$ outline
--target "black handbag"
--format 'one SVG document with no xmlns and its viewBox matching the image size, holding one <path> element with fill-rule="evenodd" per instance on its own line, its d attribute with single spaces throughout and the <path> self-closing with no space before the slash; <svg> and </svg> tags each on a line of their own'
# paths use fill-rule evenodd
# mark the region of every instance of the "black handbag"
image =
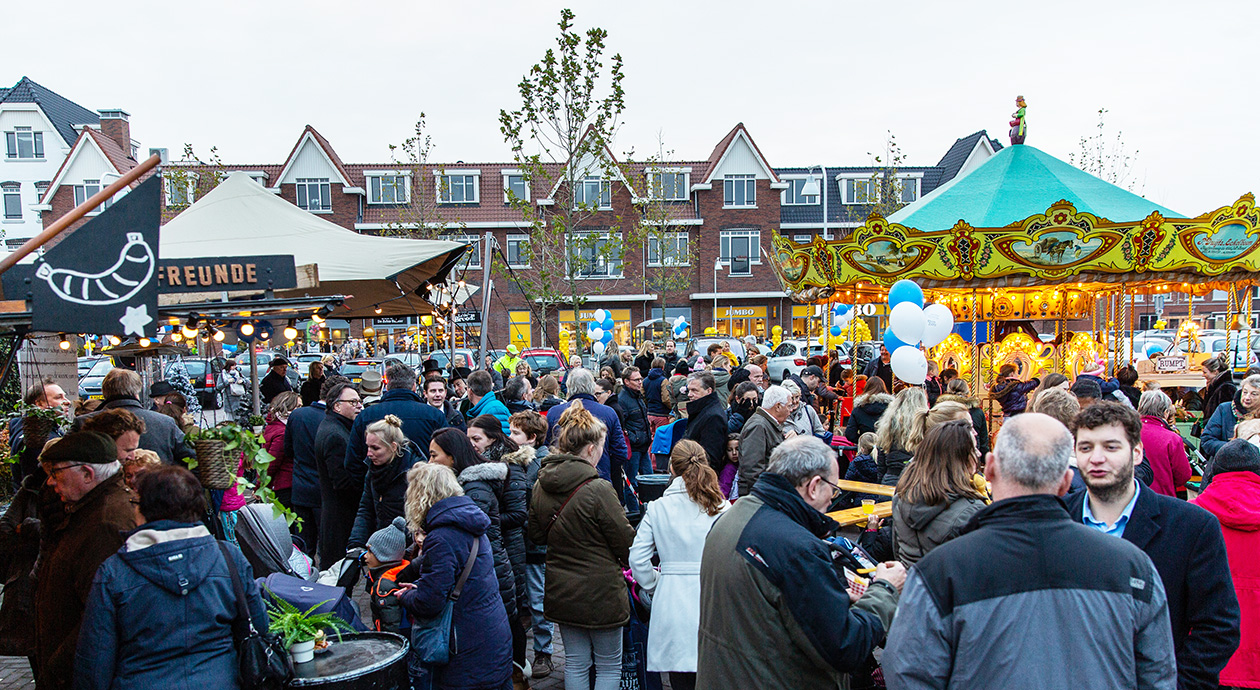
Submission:
<svg viewBox="0 0 1260 690">
<path fill-rule="evenodd" d="M 233 634 L 238 656 L 238 675 L 241 687 L 246 690 L 277 690 L 293 677 L 293 671 L 288 653 L 280 637 L 274 634 L 258 632 L 249 613 L 246 594 L 241 580 L 224 543 L 219 540 L 218 544 L 232 579 L 236 608 L 236 617 L 233 621 Z"/>
</svg>

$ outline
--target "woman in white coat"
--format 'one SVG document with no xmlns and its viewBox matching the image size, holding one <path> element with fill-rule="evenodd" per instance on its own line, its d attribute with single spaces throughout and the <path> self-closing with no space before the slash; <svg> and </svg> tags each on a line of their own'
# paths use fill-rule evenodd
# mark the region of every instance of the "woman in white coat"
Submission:
<svg viewBox="0 0 1260 690">
<path fill-rule="evenodd" d="M 630 551 L 630 564 L 635 580 L 653 596 L 647 648 L 647 671 L 668 673 L 674 690 L 694 690 L 696 681 L 698 634 L 700 611 L 700 560 L 706 537 L 713 523 L 729 505 L 721 491 L 716 473 L 709 465 L 704 449 L 695 441 L 683 440 L 676 445 L 670 456 L 671 483 L 660 499 L 648 503 Z M 659 554 L 660 564 L 659 572 L 651 566 L 653 554 Z"/>
</svg>

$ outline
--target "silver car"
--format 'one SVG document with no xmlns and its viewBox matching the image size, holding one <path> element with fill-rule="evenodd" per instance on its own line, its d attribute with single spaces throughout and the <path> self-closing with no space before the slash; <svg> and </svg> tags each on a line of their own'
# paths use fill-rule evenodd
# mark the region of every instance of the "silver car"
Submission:
<svg viewBox="0 0 1260 690">
<path fill-rule="evenodd" d="M 787 375 L 799 375 L 800 371 L 806 366 L 808 358 L 815 355 L 822 354 L 822 347 L 815 345 L 811 345 L 805 340 L 784 340 L 769 356 L 766 372 L 771 381 L 777 383 L 782 382 Z"/>
</svg>

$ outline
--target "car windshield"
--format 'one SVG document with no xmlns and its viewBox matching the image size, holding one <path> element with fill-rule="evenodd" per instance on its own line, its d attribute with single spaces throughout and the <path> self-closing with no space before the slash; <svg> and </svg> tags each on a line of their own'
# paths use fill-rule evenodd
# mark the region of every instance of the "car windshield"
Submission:
<svg viewBox="0 0 1260 690">
<path fill-rule="evenodd" d="M 113 367 L 112 361 L 108 359 L 104 359 L 96 362 L 84 376 L 105 376 Z"/>
<path fill-rule="evenodd" d="M 342 375 L 349 376 L 361 375 L 365 371 L 369 369 L 377 369 L 381 366 L 379 362 L 355 361 L 344 365 L 341 370 Z"/>
<path fill-rule="evenodd" d="M 205 361 L 197 360 L 183 360 L 173 364 L 172 367 L 182 365 L 185 371 L 191 379 L 205 375 L 207 363 Z"/>
<path fill-rule="evenodd" d="M 555 355 L 547 354 L 538 354 L 534 355 L 529 355 L 524 358 L 531 368 L 536 371 L 545 370 L 553 371 L 559 368 L 560 364 L 559 360 Z"/>
</svg>

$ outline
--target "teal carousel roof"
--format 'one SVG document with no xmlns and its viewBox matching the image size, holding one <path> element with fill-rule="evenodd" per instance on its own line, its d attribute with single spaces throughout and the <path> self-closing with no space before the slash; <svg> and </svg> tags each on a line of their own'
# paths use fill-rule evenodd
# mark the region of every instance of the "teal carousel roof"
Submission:
<svg viewBox="0 0 1260 690">
<path fill-rule="evenodd" d="M 996 228 L 1019 222 L 1042 212 L 1060 200 L 1067 200 L 1079 211 L 1116 222 L 1141 220 L 1155 210 L 1169 218 L 1181 218 L 1185 216 L 1096 177 L 1031 146 L 1013 145 L 1002 149 L 968 174 L 958 177 L 889 217 L 888 221 L 926 232 L 949 229 L 962 219 L 973 227 Z"/>
</svg>

